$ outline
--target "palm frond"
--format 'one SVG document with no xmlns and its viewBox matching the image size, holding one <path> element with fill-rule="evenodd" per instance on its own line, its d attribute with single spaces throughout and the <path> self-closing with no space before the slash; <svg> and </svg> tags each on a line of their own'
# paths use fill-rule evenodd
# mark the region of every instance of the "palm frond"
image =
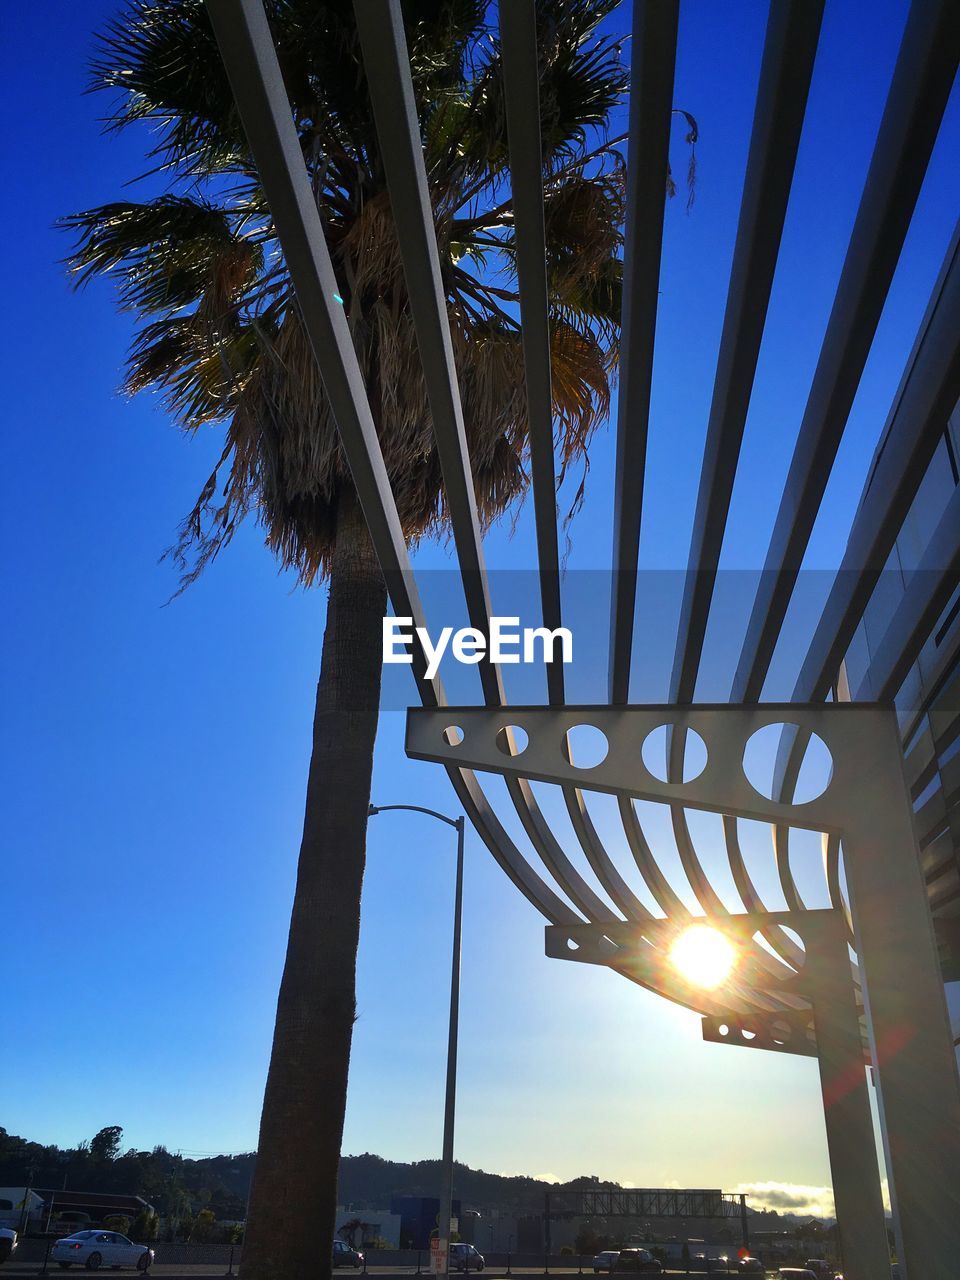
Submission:
<svg viewBox="0 0 960 1280">
<path fill-rule="evenodd" d="M 118 273 L 118 291 L 122 306 L 143 315 L 175 310 L 204 302 L 208 310 L 222 313 L 259 273 L 263 261 L 262 248 L 252 241 L 235 235 L 225 210 L 191 198 L 169 195 L 147 203 L 115 202 L 63 218 L 59 226 L 75 235 L 75 248 L 67 261 L 73 283 L 79 288 L 95 276 L 110 272 Z"/>
</svg>

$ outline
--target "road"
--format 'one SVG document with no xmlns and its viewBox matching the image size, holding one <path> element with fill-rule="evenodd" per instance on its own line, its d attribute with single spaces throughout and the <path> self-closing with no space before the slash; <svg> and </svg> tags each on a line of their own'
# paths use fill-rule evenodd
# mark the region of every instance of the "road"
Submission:
<svg viewBox="0 0 960 1280">
<path fill-rule="evenodd" d="M 192 1280 L 196 1277 L 222 1277 L 229 1273 L 222 1263 L 189 1265 L 168 1263 L 154 1265 L 147 1274 L 162 1280 Z M 551 1267 L 548 1274 L 540 1267 L 512 1267 L 509 1277 L 543 1277 L 547 1274 L 556 1280 L 572 1280 L 588 1274 L 592 1276 L 592 1271 Z M 36 1277 L 43 1274 L 42 1264 L 35 1261 L 20 1261 L 15 1258 L 3 1265 L 0 1280 L 19 1280 L 24 1277 Z M 425 1269 L 418 1273 L 416 1267 L 371 1266 L 365 1274 L 377 1277 L 377 1280 L 406 1280 L 419 1274 L 427 1278 L 431 1274 Z M 483 1273 L 484 1280 L 510 1280 L 504 1268 L 490 1268 Z M 668 1268 L 663 1274 L 668 1277 L 703 1277 L 706 1273 Z M 46 1274 L 52 1278 L 62 1273 L 55 1264 L 49 1264 Z M 125 1268 L 121 1274 L 139 1280 L 140 1273 Z M 713 1279 L 726 1273 L 714 1269 L 710 1274 Z M 88 1274 L 81 1268 L 77 1268 L 80 1274 Z M 732 1269 L 728 1274 L 734 1276 L 738 1273 Z M 356 1273 L 358 1278 L 365 1273 Z"/>
</svg>

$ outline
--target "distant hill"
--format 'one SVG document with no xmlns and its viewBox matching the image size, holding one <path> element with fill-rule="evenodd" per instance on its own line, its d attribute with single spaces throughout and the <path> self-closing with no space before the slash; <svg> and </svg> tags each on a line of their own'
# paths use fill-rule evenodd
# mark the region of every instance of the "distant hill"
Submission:
<svg viewBox="0 0 960 1280">
<path fill-rule="evenodd" d="M 231 1220 L 243 1217 L 255 1159 L 254 1153 L 228 1154 L 192 1159 L 158 1145 L 152 1151 L 120 1150 L 121 1128 L 115 1127 L 72 1149 L 34 1143 L 0 1129 L 0 1185 L 45 1187 L 139 1195 L 154 1205 L 161 1214 L 179 1214 L 207 1205 L 220 1218 Z M 441 1182 L 440 1161 L 397 1162 L 366 1152 L 341 1158 L 339 1202 L 358 1210 L 386 1208 L 394 1194 L 436 1197 Z M 618 1183 L 586 1175 L 558 1185 L 527 1176 L 506 1176 L 456 1163 L 453 1191 L 464 1207 L 485 1213 L 491 1211 L 520 1216 L 542 1214 L 546 1191 L 618 1188 Z M 806 1219 L 790 1213 L 751 1212 L 751 1221 L 757 1229 L 787 1228 Z M 115 1135 L 116 1148 L 101 1149 L 103 1135 Z"/>
<path fill-rule="evenodd" d="M 430 1160 L 408 1163 L 391 1161 L 370 1153 L 342 1156 L 340 1168 L 340 1203 L 360 1209 L 385 1208 L 394 1194 L 436 1196 L 440 1182 L 440 1161 Z M 538 1215 L 544 1211 L 544 1193 L 584 1189 L 620 1189 L 621 1184 L 594 1176 L 581 1176 L 565 1183 L 552 1183 L 526 1176 L 504 1176 L 456 1163 L 454 1177 L 455 1196 L 467 1208 L 487 1212 L 494 1210 L 504 1213 Z M 748 1204 L 751 1226 L 758 1230 L 788 1230 L 797 1225 L 814 1221 L 809 1215 L 752 1209 Z M 829 1225 L 834 1219 L 819 1219 L 821 1225 Z"/>
<path fill-rule="evenodd" d="M 440 1181 L 440 1161 L 428 1160 L 411 1163 L 389 1161 L 377 1155 L 366 1153 L 361 1155 L 348 1155 L 341 1158 L 339 1183 L 341 1203 L 369 1209 L 386 1206 L 393 1194 L 436 1196 Z M 545 1193 L 550 1190 L 613 1187 L 620 1185 L 587 1176 L 559 1185 L 524 1176 L 506 1176 L 487 1172 L 457 1163 L 454 1172 L 455 1195 L 468 1207 L 482 1211 L 496 1210 L 521 1214 L 537 1214 L 543 1211 Z"/>
</svg>

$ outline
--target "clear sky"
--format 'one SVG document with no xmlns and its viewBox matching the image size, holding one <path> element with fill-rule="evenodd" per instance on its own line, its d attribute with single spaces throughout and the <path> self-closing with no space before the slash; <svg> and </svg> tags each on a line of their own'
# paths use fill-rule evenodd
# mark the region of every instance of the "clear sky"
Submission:
<svg viewBox="0 0 960 1280">
<path fill-rule="evenodd" d="M 116 10 L 114 0 L 57 1 L 9 10 L 2 85 L 8 173 L 4 409 L 6 421 L 4 708 L 3 1054 L 0 1058 L 0 1125 L 34 1139 L 72 1145 L 107 1124 L 123 1124 L 127 1144 L 207 1152 L 253 1148 L 292 891 L 325 603 L 323 590 L 305 592 L 277 572 L 252 524 L 186 595 L 163 607 L 177 584 L 171 565 L 157 562 L 220 450 L 218 431 L 183 439 L 150 396 L 129 403 L 115 393 L 130 329 L 105 284 L 73 296 L 58 263 L 68 244 L 51 226 L 57 216 L 125 195 L 124 181 L 145 169 L 143 135 L 101 137 L 102 101 L 83 94 L 91 31 Z M 798 1202 L 819 1205 L 829 1177 L 814 1062 L 702 1044 L 697 1018 L 605 971 L 544 959 L 542 921 L 469 834 L 457 1158 L 491 1170 L 567 1177 L 590 1172 L 639 1185 L 796 1186 Z M 685 562 L 765 22 L 760 0 L 689 0 L 683 5 L 676 100 L 700 122 L 696 205 L 672 201 L 667 218 L 641 567 L 674 571 Z M 903 0 L 830 0 L 724 555 L 729 570 L 753 570 L 761 562 L 854 215 L 906 12 Z M 359 1004 L 344 1150 L 412 1160 L 439 1152 L 452 885 L 452 832 L 421 818 L 394 814 L 371 824 L 360 958 Z M 807 558 L 811 571 L 836 565 L 871 455 L 946 247 L 957 207 L 960 104 L 954 95 Z M 403 757 L 401 706 L 416 699 L 412 684 L 387 682 L 373 798 L 456 809 L 444 774 Z M 572 528 L 571 570 L 603 570 L 611 552 L 612 433 L 602 431 L 595 442 L 585 507 Z M 652 574 L 646 578 L 635 697 L 663 697 L 669 672 L 671 613 Z M 724 697 L 750 598 L 743 575 L 729 574 L 700 697 Z M 766 692 L 788 694 L 796 650 L 825 577 L 811 572 Z M 487 540 L 494 570 L 533 566 L 529 511 Z M 607 624 L 606 582 L 598 573 L 571 577 L 574 619 L 598 634 Z M 418 562 L 439 573 L 451 563 L 446 548 L 423 547 Z M 676 168 L 687 164 L 677 132 Z"/>
</svg>

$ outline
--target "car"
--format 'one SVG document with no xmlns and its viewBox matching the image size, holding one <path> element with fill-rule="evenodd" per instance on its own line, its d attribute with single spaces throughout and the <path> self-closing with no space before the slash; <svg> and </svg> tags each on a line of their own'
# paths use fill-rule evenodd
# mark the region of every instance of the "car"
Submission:
<svg viewBox="0 0 960 1280">
<path fill-rule="evenodd" d="M 50 1259 L 56 1262 L 60 1268 L 67 1269 L 74 1265 L 79 1265 L 91 1270 L 107 1267 L 115 1269 L 129 1265 L 141 1271 L 147 1271 L 153 1262 L 154 1251 L 147 1246 L 133 1242 L 118 1232 L 93 1229 L 87 1229 L 56 1240 L 50 1249 Z"/>
<path fill-rule="evenodd" d="M 620 1251 L 613 1268 L 614 1272 L 621 1272 L 625 1271 L 658 1274 L 663 1274 L 663 1266 L 648 1250 L 640 1248 L 627 1248 Z"/>
<path fill-rule="evenodd" d="M 803 1263 L 804 1267 L 812 1271 L 819 1280 L 835 1280 L 837 1273 L 835 1268 L 828 1262 L 824 1259 L 808 1259 Z"/>
<path fill-rule="evenodd" d="M 817 1280 L 816 1274 L 807 1267 L 781 1267 L 777 1273 L 780 1280 Z"/>
<path fill-rule="evenodd" d="M 18 1239 L 16 1231 L 8 1228 L 0 1228 L 0 1263 L 7 1261 L 17 1249 Z"/>
<path fill-rule="evenodd" d="M 364 1254 L 351 1246 L 342 1239 L 336 1238 L 333 1243 L 333 1254 L 332 1263 L 334 1267 L 352 1267 L 359 1270 L 364 1264 Z"/>
<path fill-rule="evenodd" d="M 765 1272 L 762 1262 L 758 1258 L 751 1256 L 742 1257 L 738 1262 L 738 1274 L 752 1274 L 764 1276 Z"/>
<path fill-rule="evenodd" d="M 484 1270 L 485 1262 L 483 1255 L 471 1244 L 457 1242 L 450 1245 L 449 1262 L 450 1271 L 458 1270 L 466 1272 L 473 1270 L 480 1272 Z"/>
<path fill-rule="evenodd" d="M 606 1250 L 600 1252 L 593 1258 L 592 1265 L 594 1272 L 598 1273 L 602 1271 L 608 1272 L 612 1271 L 619 1256 L 619 1251 L 613 1250 Z"/>
</svg>

